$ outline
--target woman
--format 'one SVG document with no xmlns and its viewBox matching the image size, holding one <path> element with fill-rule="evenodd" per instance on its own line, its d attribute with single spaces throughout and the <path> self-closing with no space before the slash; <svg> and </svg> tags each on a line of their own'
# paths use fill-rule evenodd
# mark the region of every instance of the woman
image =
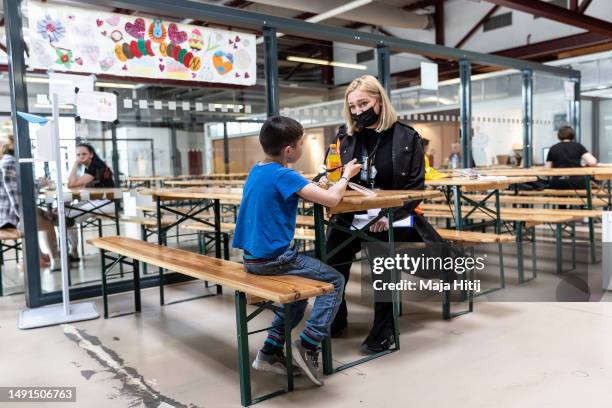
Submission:
<svg viewBox="0 0 612 408">
<path fill-rule="evenodd" d="M 420 136 L 413 128 L 397 121 L 397 116 L 388 96 L 376 78 L 369 74 L 358 78 L 351 82 L 345 92 L 343 116 L 346 123 L 339 130 L 341 160 L 344 164 L 355 158 L 362 163 L 362 173 L 351 180 L 367 187 L 391 190 L 424 189 L 425 172 L 424 153 Z M 363 353 L 374 353 L 388 349 L 394 343 L 393 327 L 392 302 L 375 302 L 374 324 L 362 347 Z M 424 218 L 413 213 L 419 202 L 413 201 L 394 210 L 394 222 L 413 216 L 414 228 L 394 227 L 394 240 L 400 242 L 443 241 Z M 351 265 L 355 254 L 361 250 L 361 239 L 356 239 L 329 259 L 328 263 L 342 273 L 348 282 Z M 369 235 L 387 242 L 389 225 L 387 217 L 383 217 L 369 228 Z M 346 302 L 344 298 L 332 327 L 332 336 L 338 336 L 347 325 L 347 311 Z M 349 237 L 346 233 L 330 227 L 326 246 L 330 252 Z M 353 222 L 355 213 L 338 215 L 331 221 L 349 227 Z"/>
<path fill-rule="evenodd" d="M 2 156 L 0 162 L 1 176 L 2 174 L 0 193 L 0 229 L 11 229 L 18 228 L 19 224 L 19 192 L 16 161 L 14 155 L 14 140 L 12 135 L 9 135 L 7 142 L 2 145 L 0 149 Z M 44 254 L 39 250 L 40 267 L 46 267 L 51 266 L 51 270 L 58 270 L 60 265 L 59 256 L 54 226 L 52 222 L 43 214 L 41 210 L 37 210 L 37 222 L 39 230 L 43 232 L 42 236 L 45 244 L 50 253 L 49 255 Z"/>
<path fill-rule="evenodd" d="M 99 158 L 94 149 L 90 144 L 84 143 L 79 143 L 76 147 L 76 154 L 77 158 L 74 163 L 68 177 L 68 188 L 72 189 L 95 188 L 112 188 L 116 186 L 113 179 L 113 173 L 103 160 Z M 71 207 L 77 207 L 85 211 L 90 211 L 94 210 L 99 213 L 115 213 L 114 203 L 110 203 L 106 200 L 88 200 L 76 203 Z M 70 252 L 69 256 L 72 261 L 78 261 L 78 236 L 75 228 L 69 228 L 68 233 L 68 238 L 70 245 Z M 92 213 L 85 213 L 76 209 L 69 209 L 66 213 L 66 217 L 69 218 L 68 226 L 72 226 L 76 223 L 80 223 L 91 217 Z M 79 170 L 83 167 L 83 173 L 79 176 Z"/>
<path fill-rule="evenodd" d="M 572 127 L 568 126 L 562 126 L 558 131 L 557 136 L 560 142 L 552 146 L 547 154 L 546 163 L 546 168 L 560 168 L 581 167 L 581 162 L 583 159 L 587 166 L 593 167 L 597 165 L 597 159 L 581 144 L 574 141 L 575 137 L 575 133 Z M 586 188 L 585 178 L 581 176 L 561 176 L 551 178 L 549 186 L 553 189 L 582 189 Z"/>
</svg>

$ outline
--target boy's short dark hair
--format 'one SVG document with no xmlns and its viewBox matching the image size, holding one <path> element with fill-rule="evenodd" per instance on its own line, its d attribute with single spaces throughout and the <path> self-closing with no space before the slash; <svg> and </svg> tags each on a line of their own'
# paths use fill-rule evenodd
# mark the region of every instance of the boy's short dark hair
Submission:
<svg viewBox="0 0 612 408">
<path fill-rule="evenodd" d="M 274 116 L 267 119 L 260 130 L 259 141 L 265 153 L 271 156 L 278 156 L 286 146 L 295 146 L 303 135 L 304 131 L 303 126 L 295 120 L 288 117 L 280 116 Z"/>
<path fill-rule="evenodd" d="M 561 126 L 563 127 L 559 128 L 558 133 L 557 135 L 559 140 L 563 141 L 564 140 L 574 140 L 575 136 L 575 133 L 572 127 L 568 126 Z"/>
</svg>

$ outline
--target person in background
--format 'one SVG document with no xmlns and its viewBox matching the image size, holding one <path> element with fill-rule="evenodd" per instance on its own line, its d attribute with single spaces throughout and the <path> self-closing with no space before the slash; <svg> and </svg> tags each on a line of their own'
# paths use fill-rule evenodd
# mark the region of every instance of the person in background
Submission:
<svg viewBox="0 0 612 408">
<path fill-rule="evenodd" d="M 546 160 L 546 168 L 562 168 L 581 167 L 581 161 L 583 160 L 587 166 L 592 167 L 597 166 L 597 159 L 581 144 L 574 141 L 575 137 L 575 133 L 572 127 L 568 126 L 562 126 L 558 131 L 557 136 L 560 142 L 552 146 L 549 151 Z M 560 176 L 558 177 L 552 177 L 549 184 L 550 188 L 555 189 L 582 189 L 586 188 L 585 179 L 581 176 Z"/>
<path fill-rule="evenodd" d="M 68 177 L 68 188 L 72 189 L 93 188 L 111 188 L 115 187 L 112 171 L 103 160 L 99 158 L 94 149 L 90 144 L 84 143 L 79 143 L 76 147 L 76 159 Z M 83 222 L 92 216 L 90 213 L 84 213 L 75 209 L 66 210 L 66 217 L 69 218 L 68 240 L 70 245 L 70 260 L 74 262 L 79 260 L 78 253 L 78 236 L 77 231 L 74 227 L 74 224 Z M 92 210 L 96 209 L 97 212 L 114 213 L 115 209 L 114 202 L 98 208 L 108 200 L 88 200 L 79 202 L 71 206 L 86 210 Z M 79 176 L 79 169 L 83 168 L 83 173 Z"/>
<path fill-rule="evenodd" d="M 449 167 L 454 169 L 462 167 L 461 146 L 459 142 L 454 142 L 451 146 L 451 153 L 448 158 L 449 166 Z"/>
<path fill-rule="evenodd" d="M 247 178 L 234 233 L 233 247 L 244 250 L 243 260 L 245 269 L 248 273 L 270 276 L 299 276 L 333 284 L 334 291 L 316 297 L 311 314 L 297 340 L 293 342 L 294 349 L 293 358 L 309 379 L 318 386 L 324 385 L 318 363 L 320 343 L 330 334 L 330 327 L 342 299 L 345 282 L 343 276 L 335 269 L 317 259 L 298 253 L 296 247 L 291 245 L 294 236 L 299 198 L 331 207 L 338 205 L 347 187 L 349 179 L 358 174 L 361 168 L 354 159 L 347 161 L 343 168 L 342 177 L 334 186 L 326 190 L 310 182 L 288 166 L 301 158 L 304 141 L 304 129 L 300 123 L 288 117 L 278 116 L 268 118 L 260 130 L 259 141 L 267 158 L 254 164 Z M 284 306 L 277 312 L 267 337 L 253 364 L 253 369 L 286 375 L 286 361 L 283 351 L 285 340 L 284 315 L 287 307 L 292 311 L 292 328 L 297 327 L 304 315 L 308 301 L 302 300 Z"/>
<path fill-rule="evenodd" d="M 433 167 L 435 166 L 434 161 L 434 150 L 429 148 L 430 140 L 423 137 L 422 139 L 423 149 L 429 166 Z"/>
<path fill-rule="evenodd" d="M 415 129 L 398 121 L 397 115 L 386 92 L 378 80 L 369 74 L 354 79 L 345 90 L 343 113 L 345 124 L 339 128 L 337 136 L 340 140 L 340 151 L 342 164 L 355 158 L 362 163 L 362 172 L 350 181 L 366 187 L 387 190 L 421 190 L 425 188 L 425 156 L 420 135 Z M 368 235 L 382 241 L 387 241 L 389 228 L 393 229 L 396 242 L 435 242 L 443 241 L 426 219 L 415 211 L 420 201 L 411 201 L 393 210 L 393 217 L 398 226 L 390 225 L 387 217 L 383 217 L 369 227 Z M 369 333 L 362 343 L 360 350 L 365 354 L 371 354 L 389 349 L 395 342 L 393 331 L 393 312 L 392 303 L 374 299 L 374 320 Z M 351 266 L 365 239 L 358 237 L 328 259 L 328 263 L 342 273 L 348 283 L 351 271 Z M 344 297 L 332 327 L 332 337 L 341 336 L 348 325 L 348 309 Z M 344 243 L 351 236 L 337 228 L 328 228 L 326 247 L 330 252 Z M 361 214 L 345 213 L 332 217 L 331 222 L 349 228 Z M 404 226 L 413 220 L 413 227 Z"/>
<path fill-rule="evenodd" d="M 15 229 L 19 228 L 19 208 L 20 202 L 16 160 L 14 156 L 14 140 L 12 135 L 8 135 L 8 139 L 0 148 L 0 152 L 2 155 L 0 162 L 1 177 L 0 200 L 0 229 Z M 43 212 L 39 209 L 37 212 L 37 224 L 40 231 L 43 232 L 42 238 L 45 245 L 50 252 L 48 255 L 39 250 L 40 267 L 51 267 L 51 270 L 58 270 L 60 266 L 59 253 L 54 226 L 51 220 L 44 216 Z"/>
</svg>

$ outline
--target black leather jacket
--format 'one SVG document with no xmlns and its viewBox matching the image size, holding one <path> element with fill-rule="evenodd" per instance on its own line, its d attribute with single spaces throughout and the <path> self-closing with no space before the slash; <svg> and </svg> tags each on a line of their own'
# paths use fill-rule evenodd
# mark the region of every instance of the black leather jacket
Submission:
<svg viewBox="0 0 612 408">
<path fill-rule="evenodd" d="M 393 138 L 392 145 L 392 154 L 393 178 L 392 185 L 394 190 L 420 190 L 425 189 L 425 170 L 424 153 L 420 134 L 413 128 L 396 120 L 391 129 Z M 409 201 L 405 205 L 394 210 L 394 219 L 398 220 L 413 214 L 415 228 L 425 242 L 438 242 L 443 240 L 424 217 L 412 213 L 420 201 Z M 355 157 L 356 137 L 347 135 L 345 126 L 341 126 L 336 136 L 340 139 L 340 152 L 342 163 L 347 163 Z M 352 181 L 357 182 L 358 174 Z"/>
</svg>

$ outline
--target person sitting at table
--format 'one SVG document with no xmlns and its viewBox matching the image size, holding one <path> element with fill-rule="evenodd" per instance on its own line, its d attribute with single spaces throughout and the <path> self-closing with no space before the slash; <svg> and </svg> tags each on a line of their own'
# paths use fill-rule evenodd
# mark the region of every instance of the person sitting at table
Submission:
<svg viewBox="0 0 612 408">
<path fill-rule="evenodd" d="M 305 136 L 302 124 L 290 118 L 281 116 L 267 118 L 260 131 L 259 140 L 266 157 L 263 161 L 254 164 L 247 178 L 239 211 L 232 246 L 244 250 L 243 260 L 245 270 L 250 274 L 272 276 L 298 276 L 334 284 L 334 290 L 316 297 L 311 314 L 297 340 L 293 342 L 293 358 L 307 377 L 318 386 L 323 385 L 319 364 L 319 350 L 321 343 L 330 333 L 330 326 L 338 310 L 345 284 L 343 276 L 335 269 L 319 260 L 299 253 L 292 243 L 295 231 L 299 198 L 331 207 L 339 204 L 347 187 L 349 179 L 358 174 L 361 168 L 354 160 L 349 160 L 344 166 L 342 176 L 334 186 L 326 190 L 311 182 L 288 166 L 301 158 Z M 283 351 L 285 340 L 284 315 L 286 308 L 292 308 L 292 329 L 302 321 L 309 300 L 301 300 L 282 307 L 276 314 L 263 345 L 253 364 L 253 369 L 286 375 L 286 361 Z"/>
<path fill-rule="evenodd" d="M 73 189 L 96 188 L 111 188 L 115 187 L 112 171 L 100 157 L 96 154 L 95 150 L 90 144 L 84 143 L 79 143 L 76 147 L 76 154 L 77 158 L 74 163 L 68 177 L 68 188 Z M 70 254 L 69 256 L 71 261 L 78 261 L 78 236 L 74 225 L 83 222 L 93 215 L 90 213 L 85 213 L 82 211 L 94 211 L 97 213 L 106 213 L 113 214 L 115 210 L 114 203 L 110 203 L 106 200 L 86 200 L 70 205 L 76 209 L 68 209 L 65 214 L 68 219 L 68 240 L 70 244 Z M 83 173 L 79 176 L 79 170 L 83 167 Z M 100 208 L 99 207 L 105 203 L 108 203 Z"/>
<path fill-rule="evenodd" d="M 19 227 L 19 207 L 20 203 L 19 196 L 19 187 L 17 173 L 17 166 L 14 154 L 14 140 L 12 135 L 9 135 L 6 142 L 0 148 L 0 152 L 2 155 L 0 162 L 0 168 L 2 177 L 0 181 L 1 186 L 0 191 L 0 229 L 15 229 Z M 51 270 L 58 270 L 60 266 L 59 253 L 54 226 L 51 220 L 45 216 L 41 209 L 37 209 L 37 225 L 42 234 L 43 241 L 50 254 L 45 254 L 39 249 L 39 259 L 41 267 L 51 267 Z"/>
<path fill-rule="evenodd" d="M 557 136 L 560 142 L 552 146 L 549 151 L 546 160 L 546 168 L 564 168 L 581 167 L 581 159 L 585 162 L 587 166 L 592 167 L 597 166 L 597 159 L 581 144 L 574 141 L 575 137 L 575 133 L 572 127 L 568 126 L 562 126 L 558 131 Z M 549 187 L 553 189 L 582 189 L 586 188 L 585 178 L 581 176 L 559 176 L 550 178 Z"/>
<path fill-rule="evenodd" d="M 385 90 L 374 76 L 366 75 L 352 81 L 345 90 L 343 114 L 345 125 L 341 126 L 337 135 L 340 140 L 340 151 L 342 164 L 357 158 L 362 164 L 362 172 L 351 181 L 369 188 L 376 188 L 386 190 L 421 190 L 425 188 L 425 156 L 420 135 L 415 129 L 397 120 L 397 115 Z M 412 201 L 394 210 L 394 221 L 407 220 L 411 215 L 414 227 L 393 227 L 395 242 L 444 242 L 424 217 L 414 212 L 420 201 Z M 394 344 L 392 302 L 375 302 L 373 325 L 361 348 L 364 355 L 387 350 Z M 340 251 L 328 259 L 328 263 L 342 273 L 348 283 L 353 257 L 361 250 L 362 238 L 353 240 Z M 346 302 L 344 298 L 332 327 L 332 337 L 340 336 L 348 323 L 348 314 Z M 351 237 L 347 233 L 331 227 L 328 231 L 326 247 L 330 252 Z M 368 235 L 383 241 L 387 240 L 389 225 L 387 217 L 383 217 L 369 228 Z M 351 227 L 356 213 L 347 213 L 335 216 L 331 221 L 346 227 Z"/>
</svg>

